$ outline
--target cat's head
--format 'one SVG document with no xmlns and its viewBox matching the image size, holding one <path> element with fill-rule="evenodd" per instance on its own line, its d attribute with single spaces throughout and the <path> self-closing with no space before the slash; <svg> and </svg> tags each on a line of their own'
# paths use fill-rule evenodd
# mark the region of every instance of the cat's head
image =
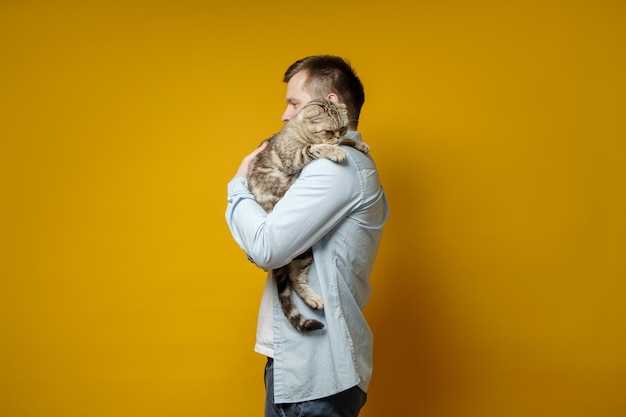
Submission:
<svg viewBox="0 0 626 417">
<path fill-rule="evenodd" d="M 342 138 L 348 130 L 349 120 L 346 104 L 338 103 L 325 99 L 316 99 L 306 104 L 300 111 L 297 116 L 302 122 L 304 127 L 314 139 L 316 143 L 327 143 L 336 144 L 340 142 Z"/>
</svg>

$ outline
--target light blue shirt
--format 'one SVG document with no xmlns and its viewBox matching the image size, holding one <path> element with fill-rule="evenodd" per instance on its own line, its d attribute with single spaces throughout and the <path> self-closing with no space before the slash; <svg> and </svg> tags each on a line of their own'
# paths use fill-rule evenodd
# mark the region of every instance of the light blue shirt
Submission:
<svg viewBox="0 0 626 417">
<path fill-rule="evenodd" d="M 350 147 L 343 146 L 348 155 L 343 163 L 335 163 L 325 159 L 316 160 L 306 165 L 298 178 L 269 215 L 255 201 L 244 178 L 234 178 L 228 185 L 227 223 L 235 240 L 257 266 L 266 270 L 275 269 L 288 263 L 297 255 L 312 247 L 314 260 L 308 275 L 309 284 L 323 298 L 324 307 L 321 311 L 310 308 L 294 293 L 294 301 L 304 316 L 323 321 L 325 328 L 304 335 L 294 329 L 284 316 L 279 304 L 275 284 L 271 290 L 272 298 L 264 297 L 260 311 L 261 316 L 271 305 L 273 351 L 267 354 L 274 357 L 274 390 L 276 403 L 300 402 L 329 396 L 358 385 L 366 393 L 372 374 L 372 357 L 373 335 L 361 311 L 370 297 L 369 278 L 380 242 L 383 226 L 389 216 L 389 209 L 374 162 L 370 157 Z M 351 131 L 347 136 L 361 141 L 360 133 Z"/>
</svg>

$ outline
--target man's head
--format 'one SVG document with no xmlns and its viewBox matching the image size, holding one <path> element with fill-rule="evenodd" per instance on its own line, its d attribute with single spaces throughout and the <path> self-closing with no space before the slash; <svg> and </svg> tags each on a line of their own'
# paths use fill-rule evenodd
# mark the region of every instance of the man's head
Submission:
<svg viewBox="0 0 626 417">
<path fill-rule="evenodd" d="M 356 130 L 361 109 L 365 99 L 363 85 L 348 61 L 340 57 L 328 55 L 311 56 L 298 60 L 289 67 L 285 73 L 283 81 L 287 83 L 287 108 L 282 116 L 282 121 L 287 121 L 297 113 L 303 105 L 314 99 L 325 98 L 337 102 L 345 103 L 348 109 L 351 130 Z"/>
</svg>

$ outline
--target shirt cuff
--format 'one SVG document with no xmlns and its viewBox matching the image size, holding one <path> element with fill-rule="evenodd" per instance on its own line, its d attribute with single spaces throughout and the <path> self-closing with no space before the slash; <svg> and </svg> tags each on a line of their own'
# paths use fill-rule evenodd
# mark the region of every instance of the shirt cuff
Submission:
<svg viewBox="0 0 626 417">
<path fill-rule="evenodd" d="M 236 177 L 231 180 L 228 184 L 228 195 L 231 196 L 243 193 L 250 193 L 248 186 L 247 178 L 241 177 Z"/>
</svg>

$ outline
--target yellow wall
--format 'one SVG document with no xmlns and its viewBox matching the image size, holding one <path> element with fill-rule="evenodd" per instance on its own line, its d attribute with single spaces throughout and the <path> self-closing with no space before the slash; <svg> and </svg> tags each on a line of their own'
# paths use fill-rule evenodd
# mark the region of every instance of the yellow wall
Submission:
<svg viewBox="0 0 626 417">
<path fill-rule="evenodd" d="M 263 278 L 231 240 L 224 221 L 226 184 L 244 155 L 280 127 L 285 93 L 280 75 L 293 60 L 310 54 L 329 53 L 349 56 L 365 83 L 367 98 L 361 129 L 379 166 L 392 210 L 373 279 L 374 295 L 366 311 L 376 335 L 374 380 L 363 416 L 491 417 L 536 416 L 626 416 L 626 260 L 626 126 L 625 3 L 618 1 L 463 2 L 459 1 L 226 2 L 164 1 L 147 2 L 0 2 L 0 215 L 0 417 L 61 417 L 260 416 L 263 401 L 262 358 L 252 351 L 257 307 Z"/>
</svg>

